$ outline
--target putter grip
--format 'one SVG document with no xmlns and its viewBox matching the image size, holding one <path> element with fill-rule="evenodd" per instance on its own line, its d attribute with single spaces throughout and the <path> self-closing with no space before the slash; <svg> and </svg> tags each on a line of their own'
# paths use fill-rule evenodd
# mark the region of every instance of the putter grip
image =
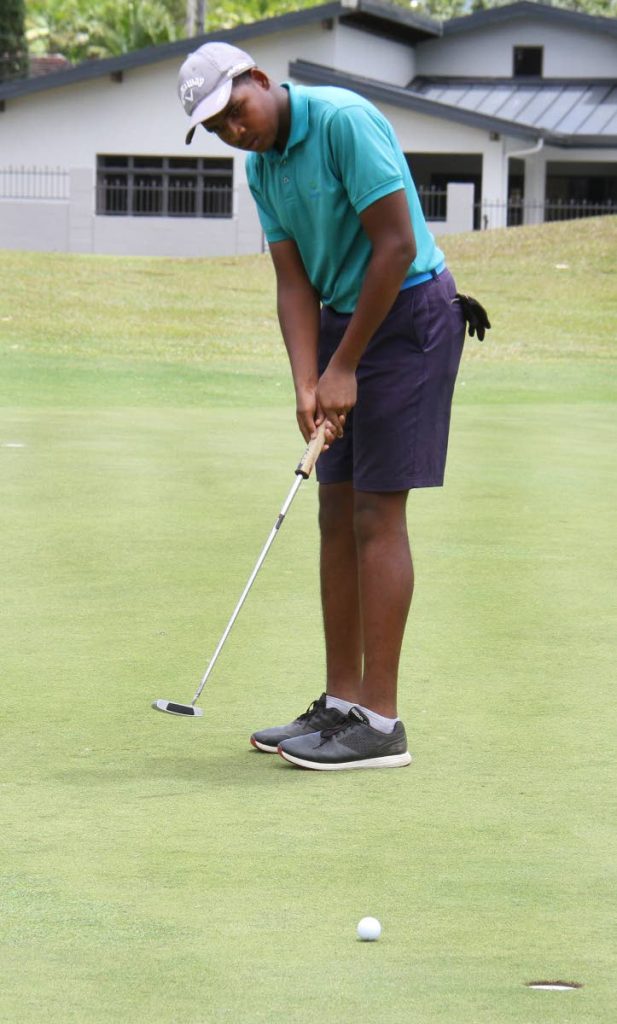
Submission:
<svg viewBox="0 0 617 1024">
<path fill-rule="evenodd" d="M 315 437 L 309 443 L 295 471 L 296 475 L 301 475 L 304 479 L 308 479 L 325 443 L 325 423 L 322 423 L 318 429 Z"/>
</svg>

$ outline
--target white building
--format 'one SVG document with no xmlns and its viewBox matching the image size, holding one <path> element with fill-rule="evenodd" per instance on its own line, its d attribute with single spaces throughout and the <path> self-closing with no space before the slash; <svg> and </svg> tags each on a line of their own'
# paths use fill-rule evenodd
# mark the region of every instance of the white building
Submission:
<svg viewBox="0 0 617 1024">
<path fill-rule="evenodd" d="M 262 235 L 246 183 L 243 154 L 226 148 L 215 136 L 199 131 L 190 149 L 184 146 L 187 119 L 176 97 L 177 71 L 186 54 L 211 38 L 224 39 L 244 47 L 277 80 L 340 85 L 362 93 L 378 105 L 394 125 L 419 187 L 436 193 L 426 200 L 427 215 L 435 232 L 540 220 L 571 202 L 592 204 L 598 210 L 617 204 L 617 19 L 593 17 L 535 3 L 521 2 L 440 23 L 377 0 L 342 0 L 240 27 L 0 85 L 0 248 L 185 256 L 221 255 L 261 251 Z"/>
</svg>

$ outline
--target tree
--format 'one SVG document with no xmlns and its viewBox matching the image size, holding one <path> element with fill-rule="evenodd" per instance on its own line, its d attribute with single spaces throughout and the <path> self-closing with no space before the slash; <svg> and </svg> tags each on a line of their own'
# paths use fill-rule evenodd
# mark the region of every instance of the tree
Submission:
<svg viewBox="0 0 617 1024">
<path fill-rule="evenodd" d="M 75 63 L 85 60 L 116 55 L 143 47 L 176 40 L 200 30 L 200 20 L 204 17 L 206 31 L 230 27 L 305 7 L 315 6 L 318 0 L 203 0 L 28 0 L 27 35 L 30 52 L 37 55 L 59 52 Z"/>
<path fill-rule="evenodd" d="M 424 14 L 437 20 L 441 19 L 445 20 L 474 12 L 511 4 L 515 0 L 410 0 L 394 0 L 402 6 L 408 7 L 420 14 Z M 577 11 L 581 13 L 611 17 L 617 15 L 617 0 L 532 0 L 540 5 L 549 6 Z"/>
<path fill-rule="evenodd" d="M 205 0 L 187 0 L 186 7 L 186 35 L 189 37 L 204 31 L 205 25 L 207 4 Z"/>
<path fill-rule="evenodd" d="M 74 63 L 89 59 L 114 56 L 140 48 L 172 41 L 182 36 L 183 2 L 165 2 L 161 0 L 100 0 L 94 5 L 91 0 L 28 0 L 27 35 L 30 52 L 34 54 L 61 53 Z"/>
<path fill-rule="evenodd" d="M 24 0 L 2 0 L 0 7 L 0 82 L 16 78 L 26 77 L 28 73 L 28 53 L 25 35 L 25 13 Z"/>
<path fill-rule="evenodd" d="M 73 62 L 116 55 L 140 48 L 172 41 L 200 31 L 201 12 L 204 8 L 206 31 L 211 32 L 317 5 L 321 0 L 27 0 L 27 39 L 31 54 L 61 53 Z M 514 0 L 392 0 L 408 11 L 436 19 L 448 19 L 483 9 L 503 5 Z M 590 14 L 609 16 L 617 15 L 617 0 L 553 0 L 554 5 Z M 21 11 L 23 16 L 24 0 L 1 0 L 0 27 L 12 11 Z M 0 45 L 0 59 L 6 47 L 3 41 Z"/>
<path fill-rule="evenodd" d="M 231 28 L 238 25 L 264 19 L 292 11 L 316 6 L 323 0 L 209 0 L 206 24 L 207 30 L 211 31 L 218 28 Z"/>
</svg>

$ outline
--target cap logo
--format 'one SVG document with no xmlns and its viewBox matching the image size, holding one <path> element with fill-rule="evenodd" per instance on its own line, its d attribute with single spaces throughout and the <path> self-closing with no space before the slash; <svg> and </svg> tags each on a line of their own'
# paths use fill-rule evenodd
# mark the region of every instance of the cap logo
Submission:
<svg viewBox="0 0 617 1024">
<path fill-rule="evenodd" d="M 180 92 L 181 102 L 186 106 L 192 104 L 194 99 L 194 88 L 199 88 L 203 85 L 205 81 L 204 77 L 195 77 L 189 79 L 182 84 Z"/>
</svg>

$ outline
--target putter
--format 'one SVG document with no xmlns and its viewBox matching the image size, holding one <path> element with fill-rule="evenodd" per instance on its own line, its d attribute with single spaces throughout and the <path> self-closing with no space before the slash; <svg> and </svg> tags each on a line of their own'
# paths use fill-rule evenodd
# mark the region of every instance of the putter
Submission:
<svg viewBox="0 0 617 1024">
<path fill-rule="evenodd" d="M 264 547 L 210 661 L 197 690 L 190 704 L 183 704 L 163 699 L 155 700 L 151 706 L 158 711 L 180 716 L 203 717 L 203 710 L 197 706 L 197 702 L 213 669 L 219 655 L 257 575 L 295 497 L 303 481 L 308 479 L 325 443 L 325 424 L 322 424 L 306 449 L 295 471 L 296 479 L 281 509 Z"/>
</svg>

